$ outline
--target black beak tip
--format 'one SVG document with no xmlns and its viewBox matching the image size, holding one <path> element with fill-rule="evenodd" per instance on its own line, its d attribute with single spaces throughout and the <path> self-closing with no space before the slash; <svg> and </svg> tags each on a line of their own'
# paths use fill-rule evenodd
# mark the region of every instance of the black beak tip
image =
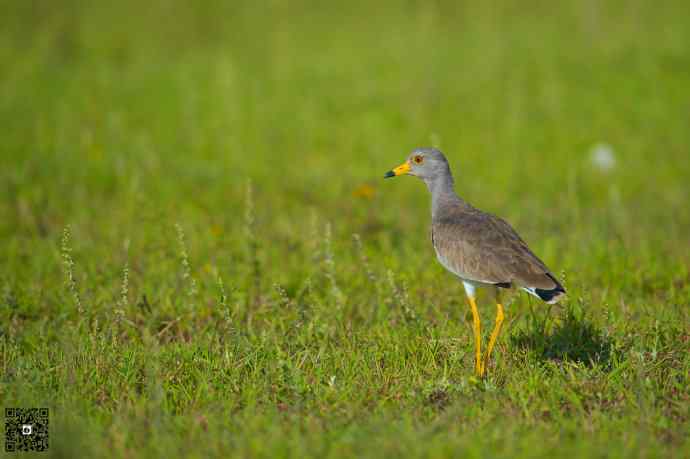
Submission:
<svg viewBox="0 0 690 459">
<path fill-rule="evenodd" d="M 395 173 L 391 170 L 385 173 L 384 178 L 390 178 L 395 176 Z"/>
</svg>

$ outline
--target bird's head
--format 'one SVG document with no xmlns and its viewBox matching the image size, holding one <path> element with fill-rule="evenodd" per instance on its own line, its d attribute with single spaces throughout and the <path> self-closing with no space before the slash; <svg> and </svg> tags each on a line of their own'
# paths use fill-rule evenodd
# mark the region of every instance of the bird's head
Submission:
<svg viewBox="0 0 690 459">
<path fill-rule="evenodd" d="M 387 172 L 383 178 L 388 178 L 403 175 L 411 175 L 416 176 L 428 182 L 436 180 L 438 178 L 450 177 L 450 169 L 447 161 L 442 152 L 434 148 L 417 148 L 410 154 L 405 162 L 399 166 Z"/>
</svg>

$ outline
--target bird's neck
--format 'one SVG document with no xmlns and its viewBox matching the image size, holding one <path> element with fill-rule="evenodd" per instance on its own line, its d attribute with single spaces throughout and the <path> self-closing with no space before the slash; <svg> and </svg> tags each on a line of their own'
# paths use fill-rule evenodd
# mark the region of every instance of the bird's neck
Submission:
<svg viewBox="0 0 690 459">
<path fill-rule="evenodd" d="M 426 180 L 425 182 L 431 194 L 432 200 L 431 211 L 432 209 L 432 217 L 438 216 L 440 212 L 447 204 L 456 203 L 463 203 L 462 199 L 455 193 L 454 186 L 454 182 L 452 177 L 449 173 L 447 176 L 441 176 L 437 177 L 432 180 Z"/>
</svg>

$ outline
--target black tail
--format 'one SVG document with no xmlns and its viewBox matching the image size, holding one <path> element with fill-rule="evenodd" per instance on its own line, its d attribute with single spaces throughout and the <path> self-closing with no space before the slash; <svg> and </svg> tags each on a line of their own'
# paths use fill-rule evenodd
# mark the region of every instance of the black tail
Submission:
<svg viewBox="0 0 690 459">
<path fill-rule="evenodd" d="M 562 296 L 564 296 L 566 292 L 564 288 L 552 274 L 546 272 L 546 274 L 556 285 L 556 287 L 552 289 L 543 289 L 535 288 L 534 291 L 539 298 L 547 303 L 554 303 L 560 300 Z"/>
</svg>

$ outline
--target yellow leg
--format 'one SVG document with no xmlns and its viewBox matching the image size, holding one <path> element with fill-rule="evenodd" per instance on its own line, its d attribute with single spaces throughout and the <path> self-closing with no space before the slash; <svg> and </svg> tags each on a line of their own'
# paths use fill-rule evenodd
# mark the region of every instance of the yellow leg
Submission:
<svg viewBox="0 0 690 459">
<path fill-rule="evenodd" d="M 485 361 L 482 369 L 484 369 L 488 364 L 492 350 L 499 335 L 504 318 L 503 308 L 498 291 L 496 291 L 496 303 L 497 311 L 495 321 L 495 325 L 490 337 L 488 345 L 487 350 Z"/>
<path fill-rule="evenodd" d="M 474 296 L 468 295 L 468 300 L 472 311 L 473 319 L 473 327 L 475 342 L 476 353 L 475 356 L 475 372 L 477 376 L 483 376 L 484 369 L 482 364 L 481 355 L 481 327 L 479 314 L 475 300 Z"/>
</svg>

